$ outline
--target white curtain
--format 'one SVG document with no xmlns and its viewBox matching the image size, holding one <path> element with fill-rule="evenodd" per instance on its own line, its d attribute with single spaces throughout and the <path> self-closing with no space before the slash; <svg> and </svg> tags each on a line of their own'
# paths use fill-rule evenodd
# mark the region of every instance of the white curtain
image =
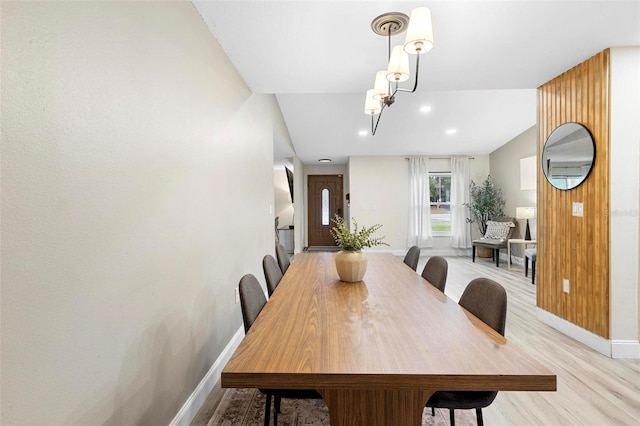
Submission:
<svg viewBox="0 0 640 426">
<path fill-rule="evenodd" d="M 451 246 L 454 248 L 471 248 L 470 227 L 466 220 L 469 216 L 468 208 L 464 204 L 469 202 L 469 187 L 470 181 L 469 174 L 469 159 L 466 157 L 453 157 L 451 160 L 451 195 L 450 199 L 451 207 Z"/>
<path fill-rule="evenodd" d="M 409 247 L 415 245 L 421 248 L 431 247 L 433 243 L 430 213 L 430 201 L 428 159 L 425 157 L 410 157 L 409 162 L 410 192 L 409 221 L 409 230 L 407 243 Z"/>
</svg>

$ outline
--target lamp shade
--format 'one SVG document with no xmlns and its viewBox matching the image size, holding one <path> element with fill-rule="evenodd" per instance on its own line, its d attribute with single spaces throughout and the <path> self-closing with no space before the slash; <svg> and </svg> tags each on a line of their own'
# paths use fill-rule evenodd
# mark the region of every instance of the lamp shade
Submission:
<svg viewBox="0 0 640 426">
<path fill-rule="evenodd" d="M 430 51 L 433 47 L 433 31 L 430 10 L 426 7 L 418 7 L 411 12 L 404 48 L 407 53 L 414 54 L 421 54 Z"/>
<path fill-rule="evenodd" d="M 404 50 L 402 45 L 393 47 L 387 70 L 386 77 L 388 81 L 397 82 L 402 82 L 408 80 L 409 76 L 409 61 L 408 54 Z"/>
<path fill-rule="evenodd" d="M 377 71 L 376 75 L 372 97 L 377 100 L 381 100 L 386 97 L 390 97 L 390 86 L 388 81 L 386 78 L 387 70 Z"/>
<path fill-rule="evenodd" d="M 534 219 L 536 216 L 536 208 L 534 207 L 517 207 L 516 210 L 516 218 L 519 219 Z"/>
<path fill-rule="evenodd" d="M 381 113 L 381 104 L 380 100 L 373 99 L 373 88 L 367 91 L 366 95 L 364 111 L 365 115 L 375 115 Z"/>
</svg>

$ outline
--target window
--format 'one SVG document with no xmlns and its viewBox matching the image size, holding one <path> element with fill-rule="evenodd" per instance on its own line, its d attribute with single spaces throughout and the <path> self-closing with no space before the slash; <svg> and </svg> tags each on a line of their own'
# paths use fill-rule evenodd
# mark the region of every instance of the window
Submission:
<svg viewBox="0 0 640 426">
<path fill-rule="evenodd" d="M 322 217 L 321 224 L 324 226 L 329 225 L 329 191 L 327 188 L 323 188 L 321 192 L 321 205 Z"/>
<path fill-rule="evenodd" d="M 450 203 L 451 185 L 451 173 L 429 173 L 430 203 L 431 223 L 432 229 L 435 235 L 441 234 L 450 234 L 451 230 L 451 207 Z"/>
</svg>

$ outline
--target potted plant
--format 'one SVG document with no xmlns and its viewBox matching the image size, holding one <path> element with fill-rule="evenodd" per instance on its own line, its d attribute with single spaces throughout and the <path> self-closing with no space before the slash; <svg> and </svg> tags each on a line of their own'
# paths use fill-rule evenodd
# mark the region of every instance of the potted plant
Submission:
<svg viewBox="0 0 640 426">
<path fill-rule="evenodd" d="M 470 188 L 470 202 L 464 205 L 469 208 L 471 217 L 466 219 L 468 223 L 476 223 L 482 236 L 486 235 L 487 221 L 491 219 L 504 216 L 504 211 L 505 201 L 502 195 L 502 191 L 496 187 L 489 174 L 481 185 L 477 185 L 474 181 L 471 181 Z M 478 255 L 481 257 L 491 257 L 491 250 L 483 247 L 478 247 Z M 486 249 L 487 253 L 483 253 L 482 249 Z"/>
<path fill-rule="evenodd" d="M 331 221 L 336 225 L 330 229 L 330 233 L 338 246 L 342 249 L 336 256 L 336 268 L 339 276 L 342 281 L 351 282 L 357 282 L 362 280 L 366 271 L 367 261 L 365 254 L 360 251 L 365 247 L 370 247 L 384 245 L 389 245 L 383 242 L 384 237 L 373 237 L 373 234 L 383 225 L 377 224 L 370 227 L 359 227 L 355 219 L 353 219 L 353 231 L 350 231 L 345 219 L 336 215 Z"/>
</svg>

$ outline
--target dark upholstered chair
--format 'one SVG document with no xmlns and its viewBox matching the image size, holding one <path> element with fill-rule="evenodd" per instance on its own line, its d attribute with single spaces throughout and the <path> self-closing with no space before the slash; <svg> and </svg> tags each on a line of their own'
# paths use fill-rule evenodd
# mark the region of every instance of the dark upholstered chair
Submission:
<svg viewBox="0 0 640 426">
<path fill-rule="evenodd" d="M 420 248 L 417 246 L 412 246 L 408 251 L 404 259 L 404 263 L 414 270 L 415 271 L 416 271 L 419 260 L 420 252 Z"/>
<path fill-rule="evenodd" d="M 247 274 L 240 279 L 239 289 L 240 299 L 245 333 L 247 333 L 267 302 L 266 298 L 258 281 L 252 274 Z M 303 399 L 321 399 L 321 395 L 315 390 L 307 390 L 303 389 L 299 390 L 277 389 L 260 389 L 260 391 L 266 395 L 264 425 L 269 426 L 271 414 L 271 401 L 274 396 L 274 425 L 277 426 L 277 417 L 280 410 L 280 403 L 282 398 Z"/>
<path fill-rule="evenodd" d="M 285 249 L 282 245 L 278 244 L 277 246 L 276 244 L 276 254 L 277 260 L 283 275 L 285 274 L 290 264 L 290 260 L 288 254 L 287 254 Z"/>
<path fill-rule="evenodd" d="M 532 281 L 531 279 L 532 284 L 535 284 L 536 258 L 537 260 L 537 249 L 535 248 L 530 248 L 525 250 L 525 276 L 528 276 L 528 270 L 529 260 L 531 260 L 531 265 Z"/>
<path fill-rule="evenodd" d="M 264 256 L 262 264 L 266 282 L 269 298 L 272 295 L 283 276 L 281 269 L 276 260 L 270 255 Z"/>
<path fill-rule="evenodd" d="M 507 309 L 507 295 L 505 289 L 499 284 L 487 278 L 478 278 L 471 281 L 464 291 L 459 301 L 461 306 L 502 335 L 504 335 Z M 482 409 L 490 405 L 498 393 L 494 391 L 436 391 L 425 406 L 435 408 L 448 408 L 450 412 L 450 424 L 454 426 L 455 422 L 454 409 L 475 409 L 476 413 L 478 426 L 483 426 Z"/>
<path fill-rule="evenodd" d="M 497 218 L 491 220 L 494 222 L 510 222 L 513 226 L 510 227 L 508 232 L 504 238 L 487 238 L 487 234 L 479 239 L 473 240 L 472 245 L 472 261 L 475 262 L 476 252 L 476 247 L 484 247 L 492 249 L 492 256 L 498 268 L 499 266 L 499 257 L 500 249 L 506 249 L 508 240 L 512 237 L 516 224 L 514 218 Z"/>
<path fill-rule="evenodd" d="M 427 262 L 422 272 L 421 276 L 430 283 L 444 293 L 445 289 L 448 271 L 448 263 L 444 257 L 436 256 L 432 256 Z"/>
</svg>

